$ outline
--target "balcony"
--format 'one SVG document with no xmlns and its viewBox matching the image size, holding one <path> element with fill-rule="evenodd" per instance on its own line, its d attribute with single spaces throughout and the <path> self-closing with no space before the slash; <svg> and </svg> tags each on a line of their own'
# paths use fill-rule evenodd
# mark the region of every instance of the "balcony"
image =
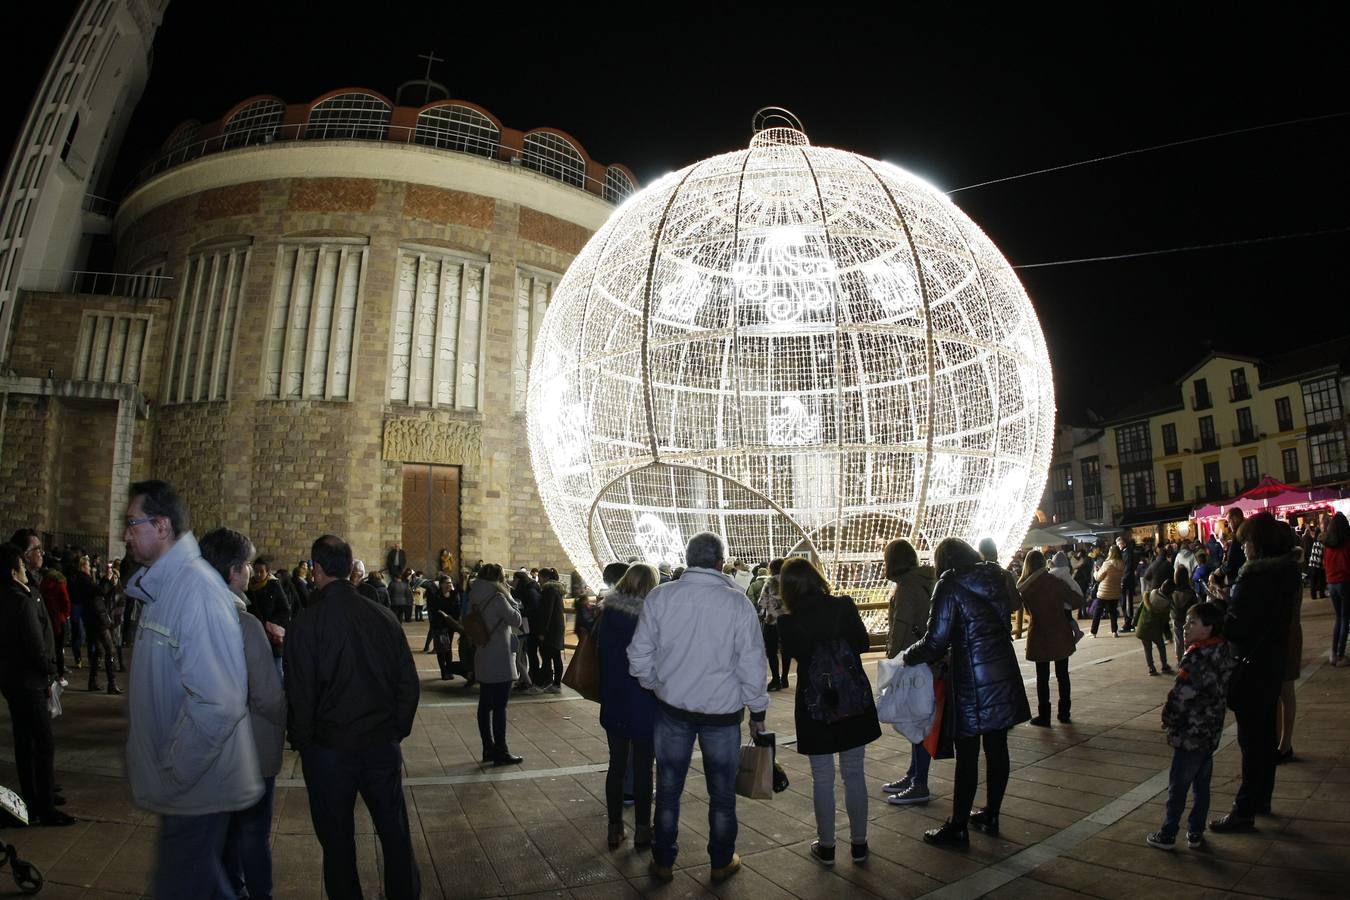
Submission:
<svg viewBox="0 0 1350 900">
<path fill-rule="evenodd" d="M 1208 452 L 1220 449 L 1220 443 L 1216 435 L 1204 435 L 1194 439 L 1193 446 L 1194 452 Z"/>
<path fill-rule="evenodd" d="M 1198 411 L 1212 408 L 1212 400 L 1208 393 L 1203 394 L 1192 394 L 1192 409 Z"/>
<path fill-rule="evenodd" d="M 1224 500 L 1234 496 L 1237 492 L 1235 484 L 1221 480 L 1194 487 L 1194 500 L 1198 502 L 1215 502 Z"/>
<path fill-rule="evenodd" d="M 1229 397 L 1231 402 L 1239 402 L 1251 399 L 1251 394 L 1249 384 L 1243 383 L 1234 385 L 1229 388 Z"/>
<path fill-rule="evenodd" d="M 1232 433 L 1232 442 L 1234 446 L 1238 446 L 1257 442 L 1261 436 L 1254 430 L 1235 429 Z"/>
<path fill-rule="evenodd" d="M 173 278 L 168 276 L 97 271 L 36 269 L 24 269 L 20 284 L 21 289 L 32 291 L 67 294 L 85 294 L 147 298 L 162 298 L 170 296 Z"/>
</svg>

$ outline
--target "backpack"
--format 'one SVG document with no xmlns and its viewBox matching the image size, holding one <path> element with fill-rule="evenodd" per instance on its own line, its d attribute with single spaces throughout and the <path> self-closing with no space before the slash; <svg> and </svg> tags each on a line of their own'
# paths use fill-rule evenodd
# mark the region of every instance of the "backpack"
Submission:
<svg viewBox="0 0 1350 900">
<path fill-rule="evenodd" d="M 465 634 L 476 647 L 484 647 L 488 644 L 491 633 L 487 627 L 481 609 L 474 607 L 461 622 Z"/>
<path fill-rule="evenodd" d="M 1161 616 L 1165 616 L 1168 612 L 1171 606 L 1171 599 L 1160 590 L 1155 589 L 1150 592 L 1147 599 L 1150 612 L 1155 615 Z"/>
<path fill-rule="evenodd" d="M 875 708 L 870 684 L 863 670 L 860 656 L 841 636 L 817 642 L 807 667 L 806 678 L 803 687 L 803 699 L 809 715 L 813 720 L 829 724 L 864 714 Z M 842 602 L 836 616 L 836 635 L 843 608 Z M 849 598 L 839 598 L 850 602 Z"/>
</svg>

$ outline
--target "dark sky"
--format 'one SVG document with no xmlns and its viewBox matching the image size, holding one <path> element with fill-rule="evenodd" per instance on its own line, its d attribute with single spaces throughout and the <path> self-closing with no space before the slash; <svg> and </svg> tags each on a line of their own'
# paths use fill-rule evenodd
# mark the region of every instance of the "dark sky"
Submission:
<svg viewBox="0 0 1350 900">
<path fill-rule="evenodd" d="M 237 0 L 228 5 L 174 0 L 157 38 L 152 74 L 118 165 L 124 182 L 182 118 L 213 120 L 250 94 L 268 92 L 298 103 L 340 86 L 364 85 L 392 96 L 399 81 L 420 76 L 426 50 L 449 59 L 432 72 L 456 97 L 480 103 L 513 128 L 553 125 L 575 135 L 597 161 L 626 163 L 644 182 L 713 154 L 745 147 L 754 110 L 773 103 L 796 111 L 813 141 L 894 162 L 947 189 L 1122 151 L 1275 122 L 1350 111 L 1350 60 L 1331 3 L 1259 18 L 1232 5 L 1207 5 L 1204 17 L 1182 18 L 1174 5 L 1133 4 L 1057 18 L 1004 17 L 964 5 L 951 15 L 927 17 L 903 10 L 884 17 L 823 3 L 817 12 L 749 5 L 570 7 L 571 18 L 544 18 L 527 5 L 499 4 L 496 18 L 462 19 L 450 4 L 386 2 L 340 13 L 310 4 Z M 1021 277 L 1040 315 L 1053 359 L 1062 416 L 1079 419 L 1086 407 L 1108 412 L 1135 392 L 1177 377 L 1212 346 L 1259 354 L 1292 349 L 1350 331 L 1346 278 L 1333 263 L 1350 259 L 1350 231 L 1333 235 L 1124 260 L 1021 270 Z M 952 198 L 990 235 L 1014 265 L 1350 227 L 1350 116 L 1218 139 L 955 193 Z M 0 125 L 0 139 L 9 144 L 73 3 L 22 4 L 15 33 L 23 35 Z"/>
</svg>

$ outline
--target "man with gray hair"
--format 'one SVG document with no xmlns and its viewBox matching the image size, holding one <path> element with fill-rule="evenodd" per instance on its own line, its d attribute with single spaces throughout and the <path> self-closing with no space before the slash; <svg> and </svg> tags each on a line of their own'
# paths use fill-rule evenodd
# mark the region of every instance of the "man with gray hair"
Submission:
<svg viewBox="0 0 1350 900">
<path fill-rule="evenodd" d="M 734 852 L 737 833 L 735 784 L 741 744 L 740 725 L 748 705 L 752 734 L 763 733 L 768 702 L 764 648 L 758 615 L 742 588 L 722 571 L 726 554 L 721 537 L 705 531 L 690 538 L 685 551 L 686 570 L 679 580 L 657 586 L 646 597 L 628 653 L 630 673 L 658 699 L 653 740 L 658 764 L 653 857 L 648 872 L 669 883 L 678 847 L 679 805 L 696 737 L 703 755 L 703 765 L 709 797 L 709 849 L 714 883 L 726 880 L 740 868 L 740 857 Z"/>
</svg>

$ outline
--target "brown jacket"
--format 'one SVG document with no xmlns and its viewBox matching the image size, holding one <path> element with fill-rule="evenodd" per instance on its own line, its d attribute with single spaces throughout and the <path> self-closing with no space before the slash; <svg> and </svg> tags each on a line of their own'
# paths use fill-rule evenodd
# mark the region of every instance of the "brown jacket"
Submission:
<svg viewBox="0 0 1350 900">
<path fill-rule="evenodd" d="M 887 575 L 897 584 L 890 601 L 886 657 L 893 658 L 914 643 L 924 633 L 931 606 L 932 593 L 935 582 L 935 573 L 931 566 L 920 565 L 901 571 L 893 571 Z"/>
<path fill-rule="evenodd" d="M 1076 648 L 1066 607 L 1075 611 L 1082 605 L 1082 598 L 1062 580 L 1051 574 L 1048 569 L 1040 569 L 1018 584 L 1022 601 L 1031 618 L 1024 657 L 1031 662 L 1049 662 L 1067 658 L 1074 653 Z"/>
</svg>

